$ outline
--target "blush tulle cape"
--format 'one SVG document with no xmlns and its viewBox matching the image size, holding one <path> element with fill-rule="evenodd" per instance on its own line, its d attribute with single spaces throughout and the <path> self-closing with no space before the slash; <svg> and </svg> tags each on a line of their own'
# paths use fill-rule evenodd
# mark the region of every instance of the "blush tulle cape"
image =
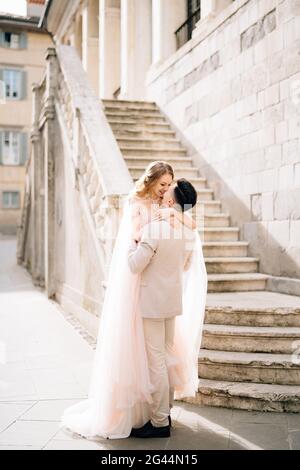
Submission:
<svg viewBox="0 0 300 470">
<path fill-rule="evenodd" d="M 97 343 L 91 377 L 88 398 L 66 409 L 62 416 L 60 425 L 87 438 L 100 437 L 114 439 L 128 438 L 132 428 L 142 426 L 150 418 L 149 407 L 153 390 L 149 375 L 142 320 L 138 308 L 140 275 L 132 274 L 128 264 L 128 253 L 132 232 L 132 205 L 127 198 L 123 213 L 111 260 L 103 306 L 99 324 Z M 176 317 L 174 348 L 166 353 L 170 385 L 175 389 L 175 399 L 194 396 L 198 389 L 198 356 L 200 347 L 205 310 L 207 287 L 207 274 L 204 261 L 201 241 L 197 231 L 193 231 L 191 241 L 193 252 L 189 270 L 184 273 L 183 314 Z"/>
</svg>

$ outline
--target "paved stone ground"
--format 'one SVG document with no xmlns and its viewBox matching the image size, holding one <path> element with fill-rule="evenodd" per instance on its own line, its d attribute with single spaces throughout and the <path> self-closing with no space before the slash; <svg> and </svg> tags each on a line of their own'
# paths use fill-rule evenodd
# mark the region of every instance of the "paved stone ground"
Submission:
<svg viewBox="0 0 300 470">
<path fill-rule="evenodd" d="M 64 408 L 86 397 L 93 352 L 91 345 L 82 337 L 80 329 L 76 327 L 76 322 L 70 323 L 53 301 L 48 300 L 43 291 L 34 287 L 26 270 L 15 263 L 16 239 L 3 236 L 0 240 L 0 450 L 9 449 L 105 449 L 109 450 L 140 449 L 280 449 L 300 449 L 300 414 L 261 413 L 208 407 L 198 407 L 178 402 L 173 411 L 174 428 L 170 439 L 151 439 L 146 441 L 137 439 L 115 440 L 108 441 L 102 439 L 91 441 L 59 430 L 59 419 Z"/>
</svg>

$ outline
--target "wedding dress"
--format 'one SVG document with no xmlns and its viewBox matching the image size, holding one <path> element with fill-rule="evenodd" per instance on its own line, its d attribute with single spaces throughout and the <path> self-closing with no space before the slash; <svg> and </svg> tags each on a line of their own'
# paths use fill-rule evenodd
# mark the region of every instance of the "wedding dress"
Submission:
<svg viewBox="0 0 300 470">
<path fill-rule="evenodd" d="M 60 425 L 87 438 L 103 437 L 113 439 L 127 438 L 130 434 L 132 427 L 140 427 L 150 419 L 149 406 L 152 401 L 151 394 L 153 390 L 149 375 L 142 320 L 138 306 L 140 275 L 131 273 L 128 262 L 128 252 L 132 235 L 133 213 L 136 205 L 128 198 L 123 210 L 123 215 L 116 239 L 109 271 L 107 286 L 102 310 L 88 398 L 66 409 L 63 414 Z M 170 385 L 174 388 L 174 399 L 194 396 L 198 388 L 198 359 L 205 309 L 207 286 L 207 275 L 203 257 L 201 241 L 197 231 L 193 231 L 193 253 L 189 270 L 184 273 L 183 314 L 176 317 L 174 349 L 167 352 L 167 362 Z"/>
</svg>

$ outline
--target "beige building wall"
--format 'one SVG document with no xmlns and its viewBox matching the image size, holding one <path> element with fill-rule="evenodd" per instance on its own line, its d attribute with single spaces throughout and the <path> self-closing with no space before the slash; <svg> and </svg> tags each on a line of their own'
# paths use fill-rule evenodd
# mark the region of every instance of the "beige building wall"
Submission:
<svg viewBox="0 0 300 470">
<path fill-rule="evenodd" d="M 45 68 L 45 62 L 44 58 L 46 49 L 52 44 L 52 40 L 48 34 L 34 31 L 28 31 L 14 25 L 3 24 L 0 20 L 0 31 L 14 31 L 17 33 L 24 33 L 26 36 L 26 47 L 21 49 L 12 49 L 0 44 L 0 70 L 11 69 L 20 70 L 25 72 L 24 93 L 20 100 L 2 99 L 0 103 L 0 135 L 2 139 L 4 131 L 12 131 L 24 133 L 25 153 L 22 163 L 19 165 L 11 165 L 3 164 L 3 159 L 0 155 L 0 231 L 7 233 L 15 233 L 17 222 L 18 224 L 24 197 L 25 177 L 25 164 L 29 156 L 30 148 L 30 132 L 32 120 L 32 93 L 31 89 L 32 83 L 41 81 Z M 3 208 L 3 191 L 19 191 L 19 206 L 16 208 Z M 2 149 L 3 154 L 3 140 L 2 143 Z"/>
</svg>

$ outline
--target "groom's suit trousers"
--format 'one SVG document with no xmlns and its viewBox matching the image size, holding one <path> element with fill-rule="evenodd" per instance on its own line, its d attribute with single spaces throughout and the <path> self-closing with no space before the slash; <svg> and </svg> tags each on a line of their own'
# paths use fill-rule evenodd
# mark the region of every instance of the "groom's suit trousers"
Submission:
<svg viewBox="0 0 300 470">
<path fill-rule="evenodd" d="M 175 320 L 176 317 L 166 319 L 162 318 L 143 318 L 144 333 L 150 374 L 150 380 L 154 387 L 154 391 L 152 394 L 153 402 L 151 405 L 151 421 L 154 427 L 168 426 L 168 417 L 170 413 L 170 409 L 173 405 L 174 390 L 170 386 L 166 359 L 167 355 L 168 349 L 172 349 L 174 340 Z"/>
</svg>

